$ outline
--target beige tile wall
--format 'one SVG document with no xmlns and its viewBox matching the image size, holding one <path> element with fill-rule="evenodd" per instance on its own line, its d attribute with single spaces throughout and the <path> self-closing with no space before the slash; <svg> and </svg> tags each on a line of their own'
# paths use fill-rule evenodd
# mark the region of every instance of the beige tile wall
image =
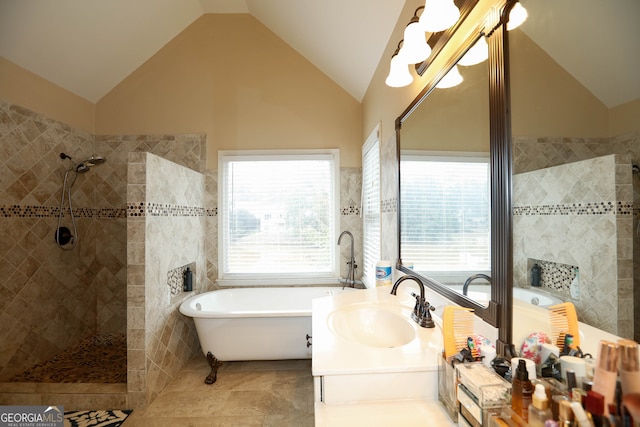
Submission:
<svg viewBox="0 0 640 427">
<path fill-rule="evenodd" d="M 542 259 L 580 266 L 580 279 L 582 295 L 576 305 L 581 313 L 581 319 L 616 334 L 638 339 L 640 335 L 640 316 L 634 316 L 634 312 L 640 312 L 640 286 L 635 286 L 640 280 L 640 240 L 636 230 L 638 222 L 638 200 L 639 176 L 631 176 L 631 164 L 640 162 L 640 131 L 608 139 L 589 140 L 581 138 L 514 138 L 514 169 L 517 173 L 532 171 L 567 164 L 563 167 L 517 175 L 514 181 L 514 206 L 558 206 L 569 209 L 573 202 L 594 203 L 612 200 L 616 208 L 612 213 L 593 215 L 584 212 L 580 215 L 520 215 L 516 212 L 514 219 L 514 285 L 527 283 L 526 258 Z M 554 181 L 559 175 L 567 179 L 564 190 Z M 601 248 L 598 252 L 587 255 L 594 247 Z M 545 250 L 547 258 L 537 257 Z M 616 153 L 615 157 L 601 157 Z M 587 159 L 593 159 L 586 163 L 579 162 Z"/>
<path fill-rule="evenodd" d="M 206 151 L 204 135 L 146 135 L 94 136 L 16 105 L 0 100 L 0 220 L 7 235 L 0 245 L 0 343 L 3 349 L 0 359 L 0 379 L 6 379 L 74 344 L 92 334 L 113 332 L 126 333 L 126 199 L 127 161 L 129 152 L 153 152 L 198 171 L 204 170 Z M 107 158 L 105 163 L 78 177 L 73 187 L 72 198 L 81 243 L 70 252 L 59 249 L 53 240 L 65 170 L 95 154 Z M 73 161 L 60 159 L 61 151 L 73 157 Z M 72 228 L 67 212 L 62 225 Z"/>
<path fill-rule="evenodd" d="M 128 337 L 130 342 L 128 357 L 128 389 L 129 405 L 133 407 L 144 407 L 154 399 L 175 376 L 188 360 L 198 353 L 199 347 L 196 333 L 192 320 L 179 313 L 178 306 L 190 293 L 183 292 L 173 297 L 167 281 L 167 272 L 183 265 L 194 263 L 194 292 L 207 291 L 205 241 L 205 211 L 204 207 L 205 175 L 149 153 L 131 153 L 129 157 L 128 211 L 128 264 L 129 270 L 128 293 Z"/>
<path fill-rule="evenodd" d="M 621 179 L 630 182 L 631 165 L 616 154 L 518 174 L 514 178 L 514 285 L 525 287 L 529 284 L 528 259 L 534 259 L 576 266 L 579 270 L 579 297 L 573 300 L 580 320 L 617 335 L 632 336 L 633 299 L 623 297 L 625 283 L 633 277 L 619 268 L 632 258 L 632 254 L 619 251 L 619 242 L 632 239 L 629 233 L 630 227 L 619 226 L 620 222 L 631 221 L 632 210 L 619 208 L 619 202 L 628 206 L 633 203 L 628 199 L 618 200 L 616 189 Z M 621 177 L 616 172 L 617 165 L 625 166 L 628 173 Z"/>
<path fill-rule="evenodd" d="M 5 380 L 29 367 L 50 357 L 68 346 L 74 345 L 97 330 L 97 290 L 94 283 L 108 277 L 108 270 L 96 257 L 95 240 L 100 237 L 105 219 L 100 217 L 93 190 L 101 181 L 94 171 L 79 175 L 73 187 L 72 198 L 76 210 L 79 244 L 74 250 L 65 251 L 58 248 L 54 240 L 64 174 L 73 163 L 60 159 L 59 154 L 64 152 L 76 159 L 85 159 L 93 153 L 93 137 L 66 125 L 10 103 L 0 101 L 0 229 L 4 232 L 0 242 L 0 350 L 0 379 Z M 63 225 L 72 228 L 67 212 Z M 114 271 L 118 270 L 117 262 L 110 263 Z M 115 211 L 104 211 L 104 215 L 115 215 Z M 106 313 L 101 313 L 101 318 L 107 318 Z"/>
</svg>

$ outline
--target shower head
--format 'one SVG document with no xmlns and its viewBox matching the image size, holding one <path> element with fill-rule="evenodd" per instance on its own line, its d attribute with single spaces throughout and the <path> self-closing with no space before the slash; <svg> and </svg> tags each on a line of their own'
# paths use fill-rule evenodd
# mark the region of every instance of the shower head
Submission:
<svg viewBox="0 0 640 427">
<path fill-rule="evenodd" d="M 104 163 L 107 160 L 103 157 L 99 156 L 92 156 L 92 157 L 76 165 L 75 169 L 76 173 L 84 173 L 89 171 L 93 167 Z"/>
<path fill-rule="evenodd" d="M 634 164 L 632 166 L 632 172 L 640 175 L 640 167 L 638 165 Z"/>
<path fill-rule="evenodd" d="M 86 162 L 84 163 L 78 164 L 75 168 L 75 172 L 78 173 L 85 173 L 89 171 L 90 169 L 89 165 L 86 164 Z M 91 166 L 93 166 L 92 164 Z"/>
<path fill-rule="evenodd" d="M 86 160 L 85 163 L 90 163 L 95 166 L 103 163 L 106 162 L 106 158 L 105 158 L 101 156 L 92 156 L 92 157 Z"/>
</svg>

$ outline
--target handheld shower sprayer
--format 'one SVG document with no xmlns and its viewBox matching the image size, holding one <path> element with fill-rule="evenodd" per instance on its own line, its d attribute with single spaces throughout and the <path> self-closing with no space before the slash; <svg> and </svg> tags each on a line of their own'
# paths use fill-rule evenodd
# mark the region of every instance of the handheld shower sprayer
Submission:
<svg viewBox="0 0 640 427">
<path fill-rule="evenodd" d="M 74 165 L 65 172 L 57 226 L 54 237 L 57 244 L 61 249 L 70 250 L 74 248 L 78 243 L 79 239 L 71 198 L 71 191 L 78 175 L 88 172 L 92 167 L 102 164 L 107 160 L 103 157 L 97 156 L 91 156 L 90 158 Z M 71 218 L 73 232 L 67 227 L 61 226 L 62 219 L 64 215 L 65 207 L 65 193 L 67 197 L 68 210 Z M 60 153 L 59 157 L 63 160 L 71 160 L 73 163 L 73 158 L 65 153 Z M 69 179 L 69 173 L 73 173 L 73 176 Z"/>
</svg>

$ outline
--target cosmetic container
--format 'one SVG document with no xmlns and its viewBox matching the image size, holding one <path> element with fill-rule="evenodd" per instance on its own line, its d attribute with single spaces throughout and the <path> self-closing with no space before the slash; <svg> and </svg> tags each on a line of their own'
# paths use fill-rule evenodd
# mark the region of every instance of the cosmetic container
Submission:
<svg viewBox="0 0 640 427">
<path fill-rule="evenodd" d="M 525 422 L 528 420 L 528 408 L 532 401 L 533 386 L 529 378 L 526 363 L 524 359 L 519 359 L 518 363 L 512 383 L 512 408 L 515 413 L 522 417 Z"/>
<path fill-rule="evenodd" d="M 598 393 L 593 391 L 588 391 L 587 396 L 585 400 L 585 409 L 590 413 L 595 427 L 603 427 L 604 425 L 603 420 L 604 410 L 604 397 Z"/>
<path fill-rule="evenodd" d="M 558 425 L 564 427 L 574 427 L 576 426 L 574 418 L 573 410 L 571 406 L 571 401 L 565 400 L 560 402 L 559 411 L 559 421 Z"/>
<path fill-rule="evenodd" d="M 575 401 L 571 403 L 571 407 L 573 412 L 576 423 L 579 427 L 593 427 L 585 411 L 580 402 Z"/>
<path fill-rule="evenodd" d="M 608 415 L 608 404 L 615 404 L 615 392 L 617 380 L 617 376 L 619 355 L 618 346 L 613 342 L 602 340 L 600 344 L 596 367 L 594 373 L 592 390 L 602 395 L 605 401 L 605 414 Z"/>
<path fill-rule="evenodd" d="M 640 367 L 638 343 L 631 340 L 618 340 L 618 345 L 620 356 L 620 360 L 619 375 L 622 388 L 622 395 L 625 396 L 629 394 L 636 394 L 640 393 Z"/>
<path fill-rule="evenodd" d="M 528 422 L 531 427 L 544 427 L 546 421 L 554 418 L 549 406 L 549 402 L 545 388 L 543 384 L 539 383 L 535 385 L 535 390 L 532 397 L 532 402 L 529 406 L 528 411 Z"/>
</svg>

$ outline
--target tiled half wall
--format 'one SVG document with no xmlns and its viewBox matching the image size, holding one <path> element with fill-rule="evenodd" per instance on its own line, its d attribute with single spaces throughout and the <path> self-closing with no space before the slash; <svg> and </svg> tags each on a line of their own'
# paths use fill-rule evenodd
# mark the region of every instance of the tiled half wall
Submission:
<svg viewBox="0 0 640 427">
<path fill-rule="evenodd" d="M 128 245 L 127 249 L 128 277 L 127 333 L 129 342 L 128 351 L 128 398 L 130 407 L 143 407 L 155 399 L 168 383 L 172 381 L 177 373 L 200 350 L 193 321 L 179 313 L 178 306 L 191 292 L 174 292 L 167 284 L 167 274 L 188 264 L 194 268 L 194 292 L 208 291 L 206 275 L 204 196 L 205 190 L 205 175 L 149 153 L 130 153 L 128 171 L 128 203 L 130 214 L 127 220 Z"/>
<path fill-rule="evenodd" d="M 550 281 L 541 283 L 546 290 L 574 302 L 580 320 L 617 335 L 632 337 L 634 316 L 633 293 L 633 199 L 631 165 L 628 155 L 608 155 L 514 175 L 514 233 L 514 286 L 529 286 L 531 259 L 545 261 L 547 265 L 560 264 L 578 267 L 579 271 L 579 298 L 570 298 L 568 286 L 559 288 Z"/>
</svg>

